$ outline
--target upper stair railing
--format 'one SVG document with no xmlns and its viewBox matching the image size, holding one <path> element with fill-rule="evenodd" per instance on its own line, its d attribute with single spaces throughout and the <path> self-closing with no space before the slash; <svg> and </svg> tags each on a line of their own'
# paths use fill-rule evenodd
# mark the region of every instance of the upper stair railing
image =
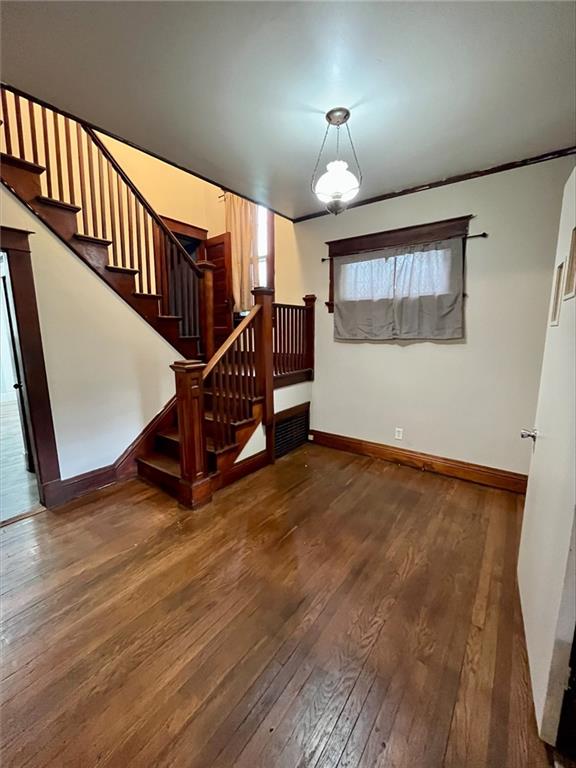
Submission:
<svg viewBox="0 0 576 768">
<path fill-rule="evenodd" d="M 308 295 L 303 298 L 304 305 L 294 305 L 282 303 L 273 303 L 273 363 L 274 379 L 276 386 L 291 384 L 300 381 L 313 379 L 314 369 L 315 302 L 317 296 Z"/>
<path fill-rule="evenodd" d="M 109 266 L 134 271 L 136 294 L 158 296 L 161 315 L 181 316 L 181 336 L 199 338 L 201 330 L 199 311 L 200 282 L 205 275 L 132 182 L 96 133 L 89 126 L 1 86 L 2 125 L 0 131 L 1 152 L 45 170 L 40 177 L 43 197 L 76 208 L 78 236 L 109 242 Z"/>
</svg>

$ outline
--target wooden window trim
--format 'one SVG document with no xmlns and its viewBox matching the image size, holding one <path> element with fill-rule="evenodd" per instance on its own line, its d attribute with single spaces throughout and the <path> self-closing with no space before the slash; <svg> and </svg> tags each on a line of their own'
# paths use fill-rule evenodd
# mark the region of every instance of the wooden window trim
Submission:
<svg viewBox="0 0 576 768">
<path fill-rule="evenodd" d="M 13 306 L 19 343 L 20 364 L 25 391 L 26 411 L 39 488 L 40 501 L 44 504 L 46 487 L 49 483 L 60 479 L 60 472 L 44 357 L 28 237 L 32 232 L 0 226 L 0 249 L 7 253 L 8 267 Z"/>
<path fill-rule="evenodd" d="M 327 241 L 329 261 L 329 297 L 326 303 L 329 312 L 333 313 L 334 303 L 334 279 L 333 258 L 380 250 L 384 248 L 412 245 L 458 237 L 466 237 L 468 233 L 469 223 L 473 216 L 469 215 L 419 225 L 388 230 L 331 241 Z"/>
<path fill-rule="evenodd" d="M 275 292 L 275 214 L 270 210 L 268 210 L 268 252 L 266 257 L 267 275 L 267 287 Z"/>
</svg>

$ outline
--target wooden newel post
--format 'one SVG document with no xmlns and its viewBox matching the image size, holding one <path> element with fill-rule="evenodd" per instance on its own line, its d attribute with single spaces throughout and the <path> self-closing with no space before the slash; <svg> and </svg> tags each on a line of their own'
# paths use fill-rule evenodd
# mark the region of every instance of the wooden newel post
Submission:
<svg viewBox="0 0 576 768">
<path fill-rule="evenodd" d="M 262 306 L 258 320 L 258 335 L 256 343 L 256 373 L 259 391 L 264 396 L 263 423 L 266 427 L 273 424 L 274 412 L 273 393 L 274 395 L 273 372 L 273 289 L 263 287 L 259 287 L 252 290 L 256 305 Z"/>
<path fill-rule="evenodd" d="M 214 331 L 214 304 L 213 281 L 213 273 L 216 267 L 214 263 L 207 261 L 198 261 L 197 266 L 203 273 L 203 278 L 200 282 L 200 330 L 203 352 L 206 363 L 211 359 L 215 352 Z"/>
<path fill-rule="evenodd" d="M 317 297 L 314 295 L 305 295 L 303 299 L 306 309 L 305 354 L 305 367 L 311 369 L 312 373 L 311 378 L 314 379 L 314 373 L 315 359 L 314 355 L 315 337 L 315 305 Z"/>
<path fill-rule="evenodd" d="M 207 473 L 207 458 L 204 431 L 204 415 L 202 373 L 205 366 L 204 362 L 183 360 L 172 363 L 171 368 L 175 372 L 178 424 L 180 439 L 180 466 L 181 474 L 179 500 L 187 506 L 194 507 L 211 500 L 211 481 Z"/>
</svg>

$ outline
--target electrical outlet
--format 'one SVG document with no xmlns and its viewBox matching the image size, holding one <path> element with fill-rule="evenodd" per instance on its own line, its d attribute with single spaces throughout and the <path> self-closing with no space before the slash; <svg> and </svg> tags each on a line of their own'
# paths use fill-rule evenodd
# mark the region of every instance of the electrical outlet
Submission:
<svg viewBox="0 0 576 768">
<path fill-rule="evenodd" d="M 395 430 L 395 439 L 398 440 L 403 440 L 403 428 L 400 427 L 396 427 Z"/>
</svg>

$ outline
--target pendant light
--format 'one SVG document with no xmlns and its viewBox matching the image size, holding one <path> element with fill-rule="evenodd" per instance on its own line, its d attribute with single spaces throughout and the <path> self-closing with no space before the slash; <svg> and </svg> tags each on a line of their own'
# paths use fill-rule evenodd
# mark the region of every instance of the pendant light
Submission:
<svg viewBox="0 0 576 768">
<path fill-rule="evenodd" d="M 346 209 L 348 203 L 355 198 L 359 191 L 362 179 L 362 175 L 348 125 L 350 114 L 348 109 L 341 107 L 332 109 L 325 115 L 328 124 L 316 163 L 311 182 L 312 190 L 330 213 L 337 215 Z M 318 170 L 331 126 L 336 129 L 336 158 L 327 163 L 326 171 L 318 177 Z M 340 128 L 344 125 L 354 160 L 356 175 L 348 169 L 348 163 L 340 158 Z"/>
</svg>

